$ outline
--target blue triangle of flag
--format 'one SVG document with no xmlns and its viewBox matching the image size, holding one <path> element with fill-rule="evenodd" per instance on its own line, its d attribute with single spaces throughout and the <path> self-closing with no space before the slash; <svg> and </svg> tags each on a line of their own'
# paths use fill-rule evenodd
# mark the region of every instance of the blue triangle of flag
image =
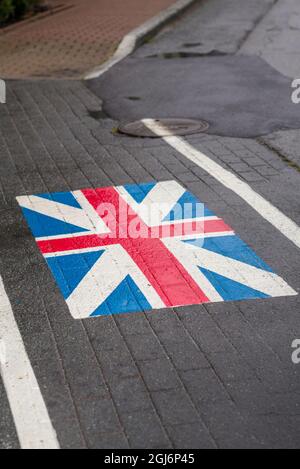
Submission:
<svg viewBox="0 0 300 469">
<path fill-rule="evenodd" d="M 141 185 L 129 184 L 123 186 L 126 190 L 133 198 L 137 203 L 141 203 L 153 188 L 157 183 L 155 182 L 150 182 L 152 183 L 139 184 Z"/>
<path fill-rule="evenodd" d="M 89 231 L 81 227 L 61 221 L 49 216 L 41 214 L 35 211 L 22 207 L 23 213 L 31 229 L 34 236 L 38 238 L 39 237 L 51 236 L 81 232 Z"/>
<path fill-rule="evenodd" d="M 105 315 L 123 313 L 128 313 L 148 310 L 153 308 L 151 306 L 132 278 L 128 275 L 110 295 L 105 302 L 100 305 L 91 315 L 92 317 L 101 315 Z"/>
<path fill-rule="evenodd" d="M 105 250 L 96 251 L 80 254 L 71 254 L 67 255 L 50 257 L 46 258 L 47 263 L 53 274 L 60 288 L 65 299 L 71 294 L 102 255 Z"/>
<path fill-rule="evenodd" d="M 223 299 L 225 301 L 241 300 L 259 298 L 269 298 L 269 296 L 259 291 L 245 285 L 241 283 L 235 281 L 216 273 L 201 267 L 199 267 L 200 270 L 205 276 L 213 286 Z"/>
<path fill-rule="evenodd" d="M 77 208 L 81 208 L 81 207 L 74 196 L 71 192 L 56 192 L 58 193 L 42 194 L 37 194 L 37 196 L 46 199 L 60 203 Z"/>
</svg>

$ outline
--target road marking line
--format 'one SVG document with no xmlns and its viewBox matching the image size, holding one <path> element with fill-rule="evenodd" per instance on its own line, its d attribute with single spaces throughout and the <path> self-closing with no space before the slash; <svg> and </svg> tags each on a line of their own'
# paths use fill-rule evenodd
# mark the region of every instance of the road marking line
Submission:
<svg viewBox="0 0 300 469">
<path fill-rule="evenodd" d="M 143 122 L 152 132 L 161 137 L 168 144 L 184 156 L 206 171 L 223 185 L 237 194 L 264 218 L 276 228 L 300 249 L 300 229 L 298 225 L 255 191 L 245 182 L 229 171 L 224 168 L 200 151 L 196 149 L 182 138 L 174 136 L 162 136 L 166 129 L 156 121 L 152 119 L 144 119 Z"/>
<path fill-rule="evenodd" d="M 23 341 L 16 323 L 9 299 L 5 291 L 2 279 L 0 275 L 0 343 L 1 347 L 0 362 L 0 371 L 6 391 L 20 443 L 22 449 L 59 449 L 59 444 L 35 376 L 25 349 Z"/>
</svg>

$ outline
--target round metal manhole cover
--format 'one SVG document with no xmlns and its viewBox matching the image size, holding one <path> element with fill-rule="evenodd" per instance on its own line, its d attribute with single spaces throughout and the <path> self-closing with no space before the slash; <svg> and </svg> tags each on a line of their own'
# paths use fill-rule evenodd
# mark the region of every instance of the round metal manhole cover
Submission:
<svg viewBox="0 0 300 469">
<path fill-rule="evenodd" d="M 119 132 L 132 136 L 139 137 L 147 137 L 156 138 L 174 135 L 179 136 L 194 134 L 207 131 L 209 127 L 208 123 L 202 120 L 171 118 L 163 118 L 161 119 L 155 119 L 151 120 L 151 129 L 146 125 L 146 121 L 141 120 L 125 124 L 121 124 L 119 127 Z M 157 126 L 157 134 L 155 130 Z"/>
</svg>

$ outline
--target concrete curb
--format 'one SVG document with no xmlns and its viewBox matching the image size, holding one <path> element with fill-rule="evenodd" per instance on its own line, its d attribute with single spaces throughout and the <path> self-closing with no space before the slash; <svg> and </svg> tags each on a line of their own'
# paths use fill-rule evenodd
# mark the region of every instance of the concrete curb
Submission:
<svg viewBox="0 0 300 469">
<path fill-rule="evenodd" d="M 102 64 L 84 76 L 84 80 L 88 80 L 96 78 L 102 75 L 113 66 L 128 56 L 148 37 L 156 33 L 160 28 L 173 19 L 198 0 L 178 0 L 176 3 L 146 22 L 126 35 L 124 37 L 112 58 Z"/>
</svg>

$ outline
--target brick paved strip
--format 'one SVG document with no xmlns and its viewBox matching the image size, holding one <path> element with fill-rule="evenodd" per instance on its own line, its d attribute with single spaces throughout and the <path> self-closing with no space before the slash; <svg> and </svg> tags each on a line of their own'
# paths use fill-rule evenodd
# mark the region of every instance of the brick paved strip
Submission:
<svg viewBox="0 0 300 469">
<path fill-rule="evenodd" d="M 42 17 L 33 21 L 22 22 L 12 28 L 0 30 L 0 74 L 1 78 L 46 77 L 44 76 L 65 77 L 78 77 L 98 66 L 112 56 L 122 38 L 130 31 L 176 2 L 173 0 L 153 0 L 149 1 L 133 0 L 64 0 L 63 4 L 65 8 L 55 14 Z M 57 0 L 53 0 L 54 7 L 62 3 Z"/>
</svg>

